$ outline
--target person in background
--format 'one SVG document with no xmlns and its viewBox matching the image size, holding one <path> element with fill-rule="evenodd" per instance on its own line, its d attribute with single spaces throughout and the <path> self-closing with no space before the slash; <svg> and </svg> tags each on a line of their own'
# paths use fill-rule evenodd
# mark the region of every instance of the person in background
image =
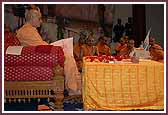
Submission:
<svg viewBox="0 0 168 115">
<path fill-rule="evenodd" d="M 100 37 L 99 40 L 99 41 L 96 46 L 98 49 L 99 55 L 106 55 L 110 56 L 111 54 L 111 50 L 109 46 L 107 44 L 107 37 L 103 36 L 104 37 Z"/>
<path fill-rule="evenodd" d="M 122 49 L 127 47 L 126 41 L 126 38 L 125 37 L 121 37 L 119 43 L 117 43 L 115 47 L 116 52 L 117 56 L 120 52 L 121 50 Z"/>
<path fill-rule="evenodd" d="M 74 45 L 73 50 L 75 60 L 79 71 L 80 73 L 82 70 L 82 60 L 80 56 L 80 55 L 82 48 L 82 47 L 84 43 L 84 38 L 85 37 L 81 36 L 80 37 L 77 44 Z"/>
<path fill-rule="evenodd" d="M 36 28 L 40 26 L 42 22 L 41 18 L 41 14 L 39 8 L 38 10 L 34 9 L 30 9 L 27 14 L 26 19 L 27 17 L 27 22 L 17 31 L 17 35 L 16 35 L 22 46 L 29 46 L 46 45 L 50 45 L 47 42 L 43 41 L 42 37 L 41 37 Z M 65 83 L 65 88 L 69 91 L 69 95 L 80 95 L 81 93 L 81 77 L 79 72 L 78 71 L 75 60 L 74 59 L 71 55 L 65 52 L 64 51 L 65 60 L 64 65 Z"/>
<path fill-rule="evenodd" d="M 133 57 L 136 51 L 135 46 L 134 48 L 135 41 L 133 39 L 129 39 L 131 40 L 128 40 L 127 47 L 124 48 L 120 50 L 120 53 L 119 51 L 118 56 L 123 56 L 127 58 L 132 57 Z"/>
<path fill-rule="evenodd" d="M 149 42 L 149 46 L 150 44 L 149 50 L 152 60 L 159 61 L 160 62 L 164 62 L 164 52 L 161 46 L 154 41 L 156 40 L 152 37 L 150 37 Z"/>
<path fill-rule="evenodd" d="M 14 12 L 16 8 L 16 5 L 12 6 L 14 5 L 6 4 L 4 7 L 4 18 L 3 16 L 4 20 L 4 24 L 5 24 L 10 27 L 11 31 L 12 32 L 16 32 L 16 30 L 18 27 L 18 18 L 19 17 L 15 16 L 15 12 Z"/>
<path fill-rule="evenodd" d="M 125 25 L 125 35 L 128 36 L 132 36 L 134 34 L 133 31 L 133 18 L 132 17 L 128 17 L 128 21 Z"/>
<path fill-rule="evenodd" d="M 95 31 L 94 44 L 95 46 L 98 42 L 100 37 L 105 35 L 104 34 L 103 28 L 99 27 L 98 26 L 96 33 Z"/>
<path fill-rule="evenodd" d="M 57 35 L 57 25 L 52 21 L 55 20 L 55 17 L 51 18 L 50 20 L 46 17 L 44 17 L 43 20 L 44 20 L 42 24 L 41 23 L 41 27 L 40 32 L 44 41 L 47 41 L 47 43 L 51 43 L 57 41 L 58 40 Z"/>
<path fill-rule="evenodd" d="M 115 34 L 114 41 L 115 42 L 119 42 L 119 39 L 123 36 L 124 30 L 124 25 L 121 24 L 122 20 L 121 22 L 121 19 L 118 19 L 117 22 L 119 22 L 115 25 L 113 30 Z"/>
</svg>

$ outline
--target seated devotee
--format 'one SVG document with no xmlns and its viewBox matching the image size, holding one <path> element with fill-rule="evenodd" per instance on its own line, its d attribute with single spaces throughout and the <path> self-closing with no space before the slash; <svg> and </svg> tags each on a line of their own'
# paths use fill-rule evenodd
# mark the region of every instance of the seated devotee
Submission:
<svg viewBox="0 0 168 115">
<path fill-rule="evenodd" d="M 42 40 L 42 38 L 38 32 L 36 28 L 41 26 L 39 25 L 42 23 L 40 10 L 30 9 L 27 14 L 26 18 L 26 22 L 17 32 L 17 37 L 20 42 L 22 46 L 30 46 L 45 45 L 49 45 L 48 43 Z M 78 71 L 74 58 L 69 54 L 64 52 L 65 58 L 64 66 L 65 82 L 65 88 L 69 91 L 69 95 L 75 95 L 80 94 L 81 86 L 81 77 L 79 72 Z"/>
<path fill-rule="evenodd" d="M 126 40 L 126 38 L 125 37 L 121 37 L 119 43 L 117 43 L 115 47 L 116 52 L 117 56 L 120 52 L 120 50 L 127 47 Z"/>
<path fill-rule="evenodd" d="M 152 60 L 159 61 L 159 62 L 163 62 L 164 60 L 164 52 L 160 45 L 159 46 L 156 42 L 155 44 L 155 39 L 151 37 L 150 36 L 149 43 L 150 47 L 149 50 Z"/>
<path fill-rule="evenodd" d="M 80 56 L 81 50 L 82 50 L 82 46 L 84 43 L 84 37 L 82 36 L 81 35 L 78 41 L 79 42 L 75 44 L 73 48 L 73 52 L 76 63 L 79 71 L 81 72 L 82 70 L 82 60 Z"/>
<path fill-rule="evenodd" d="M 96 46 L 98 48 L 99 54 L 100 55 L 109 55 L 107 56 L 111 55 L 111 51 L 109 46 L 107 44 L 107 37 L 103 36 L 104 37 L 100 37 L 99 40 L 99 41 Z"/>
<path fill-rule="evenodd" d="M 83 45 L 82 48 L 80 55 L 81 57 L 88 56 L 98 56 L 99 54 L 98 49 L 95 45 L 94 47 L 94 38 L 91 36 L 89 36 L 86 41 L 86 44 Z"/>
<path fill-rule="evenodd" d="M 99 54 L 98 49 L 95 45 L 94 47 L 94 38 L 91 36 L 89 36 L 86 41 L 86 44 L 83 44 L 81 47 L 80 52 L 78 56 L 80 56 L 78 58 L 78 62 L 77 63 L 81 65 L 79 65 L 80 67 L 80 73 L 82 71 L 83 61 L 83 57 L 88 56 L 98 56 Z"/>
<path fill-rule="evenodd" d="M 120 50 L 121 51 L 117 54 L 120 56 L 123 56 L 127 58 L 132 57 L 133 57 L 135 53 L 135 49 L 134 45 L 135 41 L 133 39 L 129 39 L 131 40 L 128 40 L 127 47 L 124 48 Z"/>
<path fill-rule="evenodd" d="M 73 51 L 75 59 L 80 58 L 80 54 L 82 46 L 84 43 L 84 38 L 82 37 L 80 37 L 78 41 L 79 42 L 75 44 L 73 48 Z"/>
</svg>

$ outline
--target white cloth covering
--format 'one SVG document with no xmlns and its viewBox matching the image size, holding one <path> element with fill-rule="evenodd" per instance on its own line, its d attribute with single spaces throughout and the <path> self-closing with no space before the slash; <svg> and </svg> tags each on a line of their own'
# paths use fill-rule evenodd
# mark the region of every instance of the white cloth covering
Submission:
<svg viewBox="0 0 168 115">
<path fill-rule="evenodd" d="M 73 56 L 73 37 L 69 38 L 67 38 L 65 39 L 59 40 L 50 44 L 51 45 L 57 46 L 61 46 L 63 49 L 65 54 L 71 54 L 69 55 Z"/>
<path fill-rule="evenodd" d="M 23 46 L 9 46 L 6 51 L 6 54 L 17 55 L 21 55 L 22 50 Z"/>
</svg>

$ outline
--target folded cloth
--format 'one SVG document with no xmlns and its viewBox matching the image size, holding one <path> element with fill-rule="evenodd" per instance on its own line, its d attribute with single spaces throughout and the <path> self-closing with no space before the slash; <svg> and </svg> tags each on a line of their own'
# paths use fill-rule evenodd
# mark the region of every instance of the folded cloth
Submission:
<svg viewBox="0 0 168 115">
<path fill-rule="evenodd" d="M 22 50 L 23 46 L 8 46 L 7 51 L 6 49 L 6 54 L 17 55 L 21 55 Z"/>
<path fill-rule="evenodd" d="M 48 55 L 51 51 L 52 45 L 38 45 L 37 47 L 36 45 L 35 52 L 44 53 L 48 53 Z"/>
</svg>

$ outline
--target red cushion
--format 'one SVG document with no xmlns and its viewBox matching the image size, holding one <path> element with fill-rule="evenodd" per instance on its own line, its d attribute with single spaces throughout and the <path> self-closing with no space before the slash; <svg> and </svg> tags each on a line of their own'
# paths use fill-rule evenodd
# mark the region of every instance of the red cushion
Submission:
<svg viewBox="0 0 168 115">
<path fill-rule="evenodd" d="M 41 80 L 39 81 L 48 80 L 52 80 L 53 78 L 53 73 L 52 68 L 57 65 L 61 65 L 63 68 L 64 64 L 64 55 L 63 50 L 62 48 L 58 46 L 45 45 L 42 45 L 38 46 L 31 46 L 23 47 L 21 54 L 22 55 L 14 55 L 6 54 L 4 55 L 4 59 L 5 71 L 4 69 L 5 75 L 5 80 L 10 81 L 16 81 L 14 80 L 21 81 L 32 81 Z M 16 37 L 16 34 L 12 33 L 5 33 L 5 41 L 4 39 L 5 45 L 5 51 L 8 46 L 16 46 L 20 45 L 20 43 Z"/>
<path fill-rule="evenodd" d="M 22 51 L 21 55 L 12 55 L 8 54 L 6 55 L 5 53 L 4 62 L 5 66 L 45 66 L 52 67 L 59 64 L 59 65 L 63 66 L 64 64 L 64 56 L 63 49 L 61 47 L 57 46 L 52 46 L 50 53 L 42 53 L 36 52 L 36 46 L 27 46 L 29 47 L 24 47 L 22 50 Z"/>
<path fill-rule="evenodd" d="M 38 45 L 37 47 L 36 45 L 35 52 L 43 53 L 47 53 L 50 54 L 52 46 L 53 45 Z"/>
</svg>

